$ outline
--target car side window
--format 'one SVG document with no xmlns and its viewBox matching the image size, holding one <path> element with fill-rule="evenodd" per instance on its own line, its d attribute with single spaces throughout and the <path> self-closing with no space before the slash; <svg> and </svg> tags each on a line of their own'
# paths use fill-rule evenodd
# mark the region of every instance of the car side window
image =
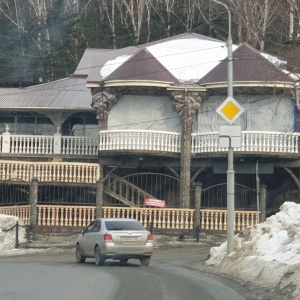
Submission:
<svg viewBox="0 0 300 300">
<path fill-rule="evenodd" d="M 93 230 L 93 229 L 95 222 L 93 222 L 89 224 L 85 232 L 88 233 L 92 232 Z"/>
<path fill-rule="evenodd" d="M 97 221 L 96 223 L 95 221 L 93 228 L 93 232 L 99 232 L 101 228 L 101 225 L 99 221 Z"/>
</svg>

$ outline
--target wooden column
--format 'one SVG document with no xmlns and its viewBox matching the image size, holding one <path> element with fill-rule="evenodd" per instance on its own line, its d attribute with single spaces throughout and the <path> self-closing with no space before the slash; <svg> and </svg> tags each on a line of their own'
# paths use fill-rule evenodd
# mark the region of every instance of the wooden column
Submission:
<svg viewBox="0 0 300 300">
<path fill-rule="evenodd" d="M 199 108 L 204 96 L 203 92 L 189 91 L 186 87 L 184 90 L 171 92 L 171 96 L 176 109 L 177 110 L 182 121 L 181 148 L 180 171 L 180 201 L 181 207 L 186 208 L 190 208 L 190 192 L 191 180 L 190 176 L 191 160 L 192 138 L 192 126 L 194 118 Z"/>
<path fill-rule="evenodd" d="M 97 182 L 96 199 L 96 218 L 102 218 L 102 212 L 104 193 L 104 184 L 103 175 L 104 177 L 103 167 L 100 163 L 99 166 L 99 170 L 100 174 L 99 179 Z"/>
<path fill-rule="evenodd" d="M 263 183 L 260 187 L 259 196 L 259 203 L 260 209 L 259 222 L 264 222 L 266 219 L 266 192 L 267 186 L 264 184 Z"/>
<path fill-rule="evenodd" d="M 198 182 L 197 182 L 194 184 L 195 188 L 195 205 L 194 224 L 194 234 L 197 242 L 199 242 L 200 238 L 200 218 L 201 200 L 201 190 L 202 184 Z"/>
<path fill-rule="evenodd" d="M 33 227 L 37 225 L 38 225 L 38 215 L 37 208 L 38 190 L 38 179 L 36 178 L 32 178 L 32 180 L 30 188 L 30 226 Z"/>
</svg>

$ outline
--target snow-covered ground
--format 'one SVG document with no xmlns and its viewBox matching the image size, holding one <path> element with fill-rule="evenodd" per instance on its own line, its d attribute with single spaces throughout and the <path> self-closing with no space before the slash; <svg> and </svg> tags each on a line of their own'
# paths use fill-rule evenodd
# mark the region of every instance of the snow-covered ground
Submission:
<svg viewBox="0 0 300 300">
<path fill-rule="evenodd" d="M 227 243 L 225 242 L 218 247 L 211 248 L 210 253 L 210 257 L 206 262 L 206 269 L 218 273 L 223 273 L 238 279 L 251 282 L 268 289 L 279 288 L 288 295 L 292 295 L 292 299 L 300 299 L 300 205 L 292 202 L 285 202 L 280 208 L 280 212 L 268 218 L 265 222 L 246 229 L 235 236 L 235 244 L 233 253 L 227 255 Z M 29 249 L 15 248 L 15 230 L 6 231 L 14 226 L 17 221 L 22 225 L 22 221 L 17 218 L 0 214 L 0 257 L 6 256 L 19 255 L 43 251 L 47 249 Z M 26 243 L 26 233 L 24 228 L 19 227 L 19 243 Z"/>
<path fill-rule="evenodd" d="M 220 272 L 245 281 L 249 281 L 261 286 L 271 288 L 277 288 L 286 293 L 292 295 L 293 299 L 300 299 L 300 205 L 293 202 L 285 202 L 280 208 L 280 212 L 270 217 L 264 222 L 252 227 L 246 229 L 235 236 L 234 243 L 234 252 L 227 256 L 227 241 L 218 247 L 211 248 L 210 253 L 210 258 L 206 262 L 207 269 L 216 272 Z"/>
</svg>

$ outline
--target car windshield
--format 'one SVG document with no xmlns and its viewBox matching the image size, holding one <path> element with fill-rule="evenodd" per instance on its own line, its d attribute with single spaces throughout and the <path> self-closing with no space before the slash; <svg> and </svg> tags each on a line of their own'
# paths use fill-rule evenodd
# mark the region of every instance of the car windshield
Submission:
<svg viewBox="0 0 300 300">
<path fill-rule="evenodd" d="M 105 221 L 105 225 L 108 231 L 109 230 L 145 230 L 145 228 L 139 222 L 133 221 L 112 220 L 110 221 Z"/>
</svg>

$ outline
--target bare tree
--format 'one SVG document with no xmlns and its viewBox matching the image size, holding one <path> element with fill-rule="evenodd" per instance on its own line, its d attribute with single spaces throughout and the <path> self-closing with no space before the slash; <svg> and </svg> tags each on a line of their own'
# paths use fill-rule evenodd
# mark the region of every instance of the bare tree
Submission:
<svg viewBox="0 0 300 300">
<path fill-rule="evenodd" d="M 228 6 L 230 7 L 233 14 L 233 18 L 237 26 L 237 34 L 239 42 L 246 42 L 255 47 L 258 46 L 261 51 L 264 51 L 265 47 L 265 41 L 267 30 L 274 21 L 275 21 L 280 3 L 278 0 L 255 0 L 251 1 L 247 0 L 226 0 Z"/>
</svg>

